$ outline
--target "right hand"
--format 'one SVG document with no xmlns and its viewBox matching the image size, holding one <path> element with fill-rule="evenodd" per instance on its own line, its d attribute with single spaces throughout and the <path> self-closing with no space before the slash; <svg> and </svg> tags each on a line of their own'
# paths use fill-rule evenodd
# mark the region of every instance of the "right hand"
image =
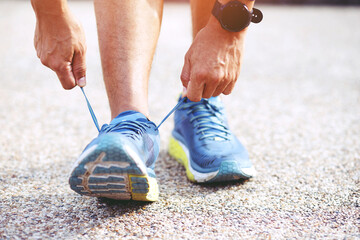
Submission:
<svg viewBox="0 0 360 240">
<path fill-rule="evenodd" d="M 37 19 L 35 32 L 34 43 L 37 54 L 43 64 L 51 69 L 55 71 L 64 89 L 71 89 L 78 85 L 82 87 L 86 85 L 86 62 L 85 58 L 86 50 L 85 36 L 81 25 L 68 10 L 58 14 L 48 14 L 46 11 L 42 12 L 36 12 Z"/>
</svg>

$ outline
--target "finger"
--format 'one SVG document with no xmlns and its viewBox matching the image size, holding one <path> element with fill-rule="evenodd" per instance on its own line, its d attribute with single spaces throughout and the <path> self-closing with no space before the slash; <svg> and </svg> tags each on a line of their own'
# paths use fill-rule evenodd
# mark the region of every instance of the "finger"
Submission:
<svg viewBox="0 0 360 240">
<path fill-rule="evenodd" d="M 188 59 L 187 55 L 185 56 L 184 65 L 182 70 L 181 77 L 182 84 L 186 89 L 188 86 L 189 81 L 190 83 L 190 77 L 191 67 L 189 57 Z"/>
<path fill-rule="evenodd" d="M 191 80 L 190 82 L 189 80 L 187 91 L 187 96 L 190 101 L 197 102 L 201 100 L 202 98 L 203 89 L 204 85 L 203 82 L 195 82 L 195 80 Z"/>
<path fill-rule="evenodd" d="M 217 96 L 218 96 L 226 89 L 229 84 L 227 81 L 223 81 L 216 89 L 213 94 L 212 96 L 216 97 Z"/>
<path fill-rule="evenodd" d="M 204 87 L 202 97 L 205 98 L 211 98 L 209 97 L 213 96 L 214 91 L 218 88 L 216 88 L 217 86 L 213 84 L 205 84 Z"/>
<path fill-rule="evenodd" d="M 53 68 L 52 68 L 56 73 L 61 83 L 63 88 L 68 90 L 74 88 L 76 85 L 74 76 L 72 70 L 71 64 L 68 62 L 66 63 L 60 65 L 60 66 Z"/>
<path fill-rule="evenodd" d="M 72 71 L 75 78 L 75 80 L 78 86 L 83 87 L 86 85 L 86 63 L 85 54 L 79 53 L 81 52 L 75 52 L 74 55 L 72 63 Z"/>
<path fill-rule="evenodd" d="M 187 88 L 185 87 L 183 87 L 182 97 L 187 97 Z"/>
<path fill-rule="evenodd" d="M 212 73 L 208 73 L 206 77 L 207 81 L 206 85 L 204 87 L 203 98 L 208 98 L 212 97 L 219 86 L 224 86 L 228 82 L 224 75 L 223 71 L 219 70 L 215 71 L 210 72 Z"/>
<path fill-rule="evenodd" d="M 225 95 L 229 95 L 233 90 L 235 86 L 235 82 L 231 82 L 231 83 L 227 85 L 228 86 L 224 89 L 225 90 L 221 92 Z"/>
</svg>

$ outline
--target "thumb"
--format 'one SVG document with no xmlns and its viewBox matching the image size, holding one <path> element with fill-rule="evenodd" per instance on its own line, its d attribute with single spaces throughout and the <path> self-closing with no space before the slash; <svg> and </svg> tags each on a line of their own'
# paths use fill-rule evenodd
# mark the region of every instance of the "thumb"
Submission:
<svg viewBox="0 0 360 240">
<path fill-rule="evenodd" d="M 191 67 L 189 58 L 186 55 L 185 58 L 184 65 L 182 70 L 181 77 L 182 84 L 186 89 L 190 80 L 190 77 Z"/>
<path fill-rule="evenodd" d="M 82 54 L 78 52 L 75 52 L 74 55 L 72 63 L 72 69 L 76 82 L 78 86 L 83 87 L 86 85 L 86 65 L 85 54 Z"/>
</svg>

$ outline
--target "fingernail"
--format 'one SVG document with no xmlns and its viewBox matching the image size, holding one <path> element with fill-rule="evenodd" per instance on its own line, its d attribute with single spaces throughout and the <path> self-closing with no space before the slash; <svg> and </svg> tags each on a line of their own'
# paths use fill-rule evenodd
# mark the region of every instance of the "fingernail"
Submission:
<svg viewBox="0 0 360 240">
<path fill-rule="evenodd" d="M 85 76 L 81 78 L 78 80 L 78 86 L 80 87 L 84 87 L 86 84 L 86 77 Z"/>
<path fill-rule="evenodd" d="M 187 88 L 185 87 L 183 87 L 182 97 L 186 97 L 187 93 Z"/>
</svg>

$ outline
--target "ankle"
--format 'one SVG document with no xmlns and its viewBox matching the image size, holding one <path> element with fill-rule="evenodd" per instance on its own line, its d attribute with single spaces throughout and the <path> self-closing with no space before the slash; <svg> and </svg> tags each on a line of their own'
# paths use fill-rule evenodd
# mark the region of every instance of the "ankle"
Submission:
<svg viewBox="0 0 360 240">
<path fill-rule="evenodd" d="M 117 108 L 111 108 L 111 120 L 115 118 L 121 113 L 127 111 L 135 111 L 139 112 L 143 114 L 148 118 L 149 118 L 149 112 L 147 107 L 140 106 L 124 105 Z"/>
</svg>

